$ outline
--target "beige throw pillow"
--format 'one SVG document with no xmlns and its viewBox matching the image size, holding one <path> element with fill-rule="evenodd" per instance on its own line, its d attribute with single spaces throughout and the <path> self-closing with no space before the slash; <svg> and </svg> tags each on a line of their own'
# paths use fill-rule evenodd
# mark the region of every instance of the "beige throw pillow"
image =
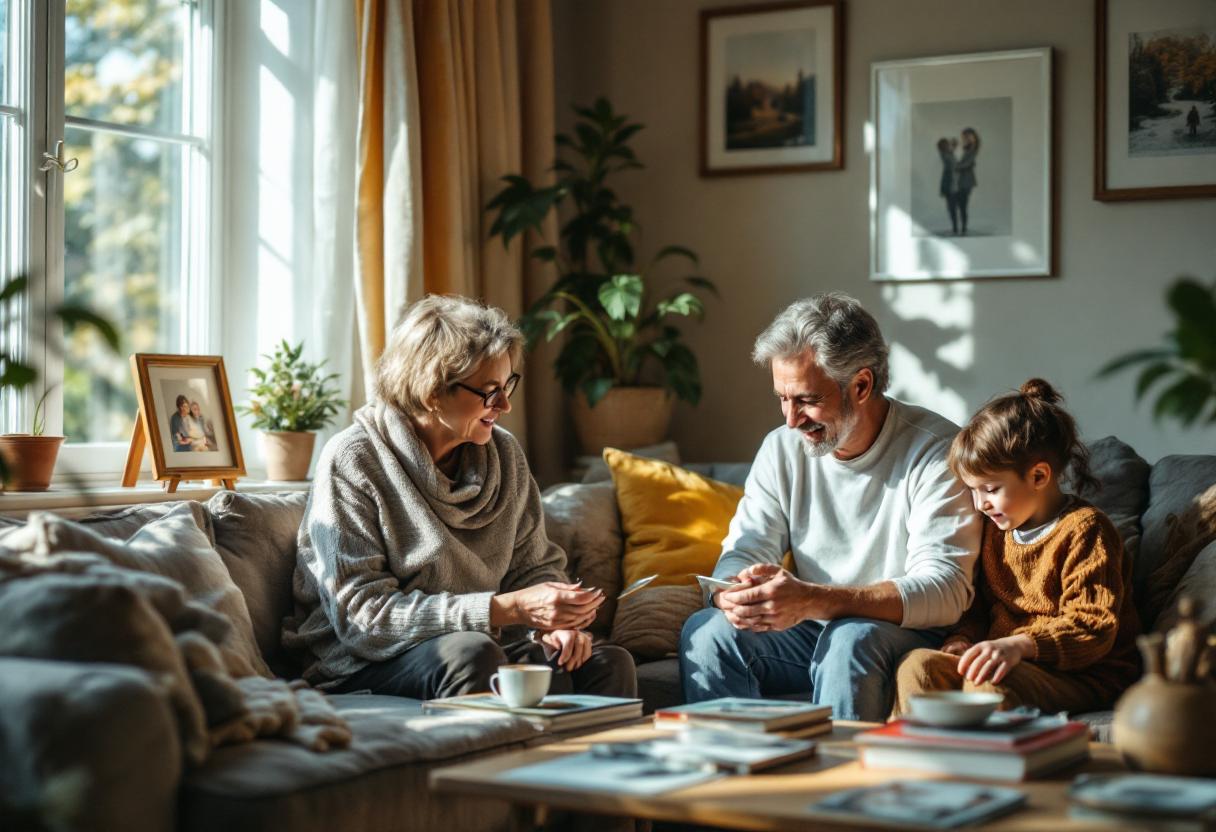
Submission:
<svg viewBox="0 0 1216 832">
<path fill-rule="evenodd" d="M 145 525 L 125 542 L 103 537 L 83 525 L 43 512 L 32 513 L 26 526 L 8 533 L 3 540 L 4 547 L 19 553 L 47 556 L 62 552 L 94 552 L 120 566 L 165 576 L 182 584 L 191 599 L 227 617 L 233 626 L 219 646 L 226 668 L 234 678 L 256 675 L 273 678 L 257 647 L 248 610 L 241 592 L 232 580 L 221 558 L 202 529 L 206 524 L 203 506 L 196 502 L 183 502 L 164 516 Z"/>
<path fill-rule="evenodd" d="M 677 652 L 682 629 L 686 621 L 690 616 L 704 607 L 701 591 L 699 586 L 650 586 L 621 600 L 616 613 L 611 642 L 625 648 L 639 661 L 659 660 Z"/>
</svg>

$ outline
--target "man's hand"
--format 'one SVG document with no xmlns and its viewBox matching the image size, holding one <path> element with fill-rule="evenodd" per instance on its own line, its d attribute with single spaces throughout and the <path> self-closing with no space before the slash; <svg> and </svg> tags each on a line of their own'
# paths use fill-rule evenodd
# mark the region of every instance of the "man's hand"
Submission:
<svg viewBox="0 0 1216 832">
<path fill-rule="evenodd" d="M 807 611 L 813 608 L 814 585 L 801 581 L 776 564 L 754 564 L 738 574 L 740 589 L 720 590 L 716 593 L 717 606 L 722 609 L 728 621 L 737 628 L 760 632 L 786 630 L 809 618 L 816 617 Z"/>
<path fill-rule="evenodd" d="M 960 657 L 973 645 L 965 636 L 954 635 L 947 638 L 941 649 L 942 652 Z"/>
<path fill-rule="evenodd" d="M 958 666 L 958 672 L 968 681 L 974 684 L 981 684 L 988 681 L 997 684 L 1024 659 L 1032 659 L 1036 654 L 1036 649 L 1032 640 L 1026 635 L 1020 634 L 1003 638 L 980 642 L 969 648 L 963 653 Z"/>
<path fill-rule="evenodd" d="M 556 630 L 542 633 L 537 637 L 540 643 L 559 653 L 556 660 L 560 667 L 568 671 L 572 671 L 578 668 L 592 655 L 592 637 L 584 631 L 578 630 Z"/>
</svg>

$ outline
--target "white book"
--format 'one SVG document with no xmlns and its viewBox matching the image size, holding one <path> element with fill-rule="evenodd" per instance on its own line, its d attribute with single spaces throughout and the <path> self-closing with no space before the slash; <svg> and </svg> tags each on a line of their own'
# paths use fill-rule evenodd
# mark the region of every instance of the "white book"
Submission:
<svg viewBox="0 0 1216 832">
<path fill-rule="evenodd" d="M 860 757 L 863 767 L 870 769 L 903 769 L 970 778 L 1016 781 L 1037 777 L 1082 761 L 1089 757 L 1088 735 L 1080 734 L 1064 742 L 1026 754 L 941 748 L 871 745 L 861 746 Z"/>
</svg>

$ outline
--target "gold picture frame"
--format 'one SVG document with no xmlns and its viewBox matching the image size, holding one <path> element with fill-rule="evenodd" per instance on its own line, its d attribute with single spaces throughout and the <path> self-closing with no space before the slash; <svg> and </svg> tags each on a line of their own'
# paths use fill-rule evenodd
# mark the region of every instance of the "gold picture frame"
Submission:
<svg viewBox="0 0 1216 832">
<path fill-rule="evenodd" d="M 123 476 L 123 486 L 134 486 L 146 447 L 150 455 L 153 480 L 166 482 L 168 491 L 173 492 L 181 480 L 208 480 L 232 489 L 236 479 L 246 475 L 231 395 L 222 356 L 132 354 L 131 361 L 139 409 Z"/>
</svg>

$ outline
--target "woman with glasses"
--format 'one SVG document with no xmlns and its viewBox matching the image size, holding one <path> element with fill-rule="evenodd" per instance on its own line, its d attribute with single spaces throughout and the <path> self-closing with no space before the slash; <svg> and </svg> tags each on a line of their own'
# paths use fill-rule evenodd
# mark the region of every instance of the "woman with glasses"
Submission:
<svg viewBox="0 0 1216 832">
<path fill-rule="evenodd" d="M 410 306 L 377 364 L 374 402 L 356 412 L 353 425 L 328 442 L 321 455 L 300 533 L 295 581 L 296 615 L 284 621 L 283 643 L 303 658 L 305 679 L 316 687 L 336 692 L 363 691 L 425 699 L 488 691 L 490 676 L 504 663 L 547 662 L 555 669 L 551 690 L 633 697 L 637 688 L 632 659 L 621 647 L 593 645 L 586 631 L 603 599 L 602 591 L 568 582 L 563 551 L 547 539 L 539 490 L 515 437 L 495 423 L 507 411 L 520 379 L 523 336 L 502 311 L 465 298 L 430 296 Z"/>
</svg>

